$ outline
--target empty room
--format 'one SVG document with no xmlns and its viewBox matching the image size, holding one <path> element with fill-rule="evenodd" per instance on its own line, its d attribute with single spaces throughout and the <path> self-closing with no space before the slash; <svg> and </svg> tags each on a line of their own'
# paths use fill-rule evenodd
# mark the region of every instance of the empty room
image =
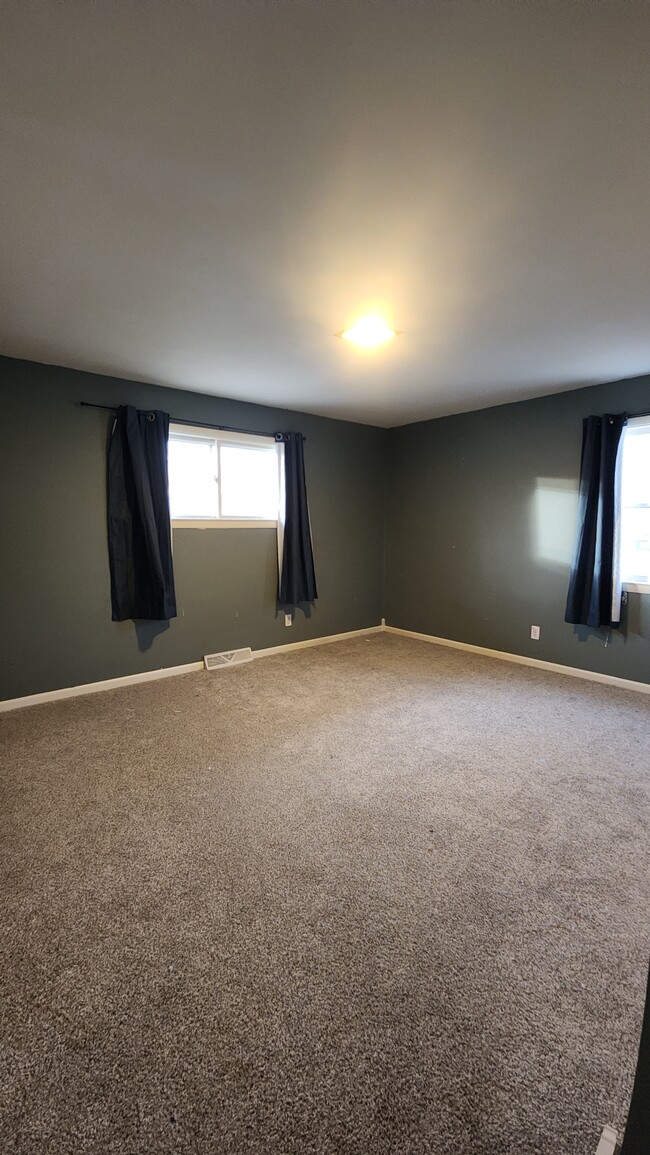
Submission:
<svg viewBox="0 0 650 1155">
<path fill-rule="evenodd" d="M 0 4 L 0 284 L 0 1155 L 650 1155 L 650 396 L 650 4 L 635 0 L 3 0 Z"/>
</svg>

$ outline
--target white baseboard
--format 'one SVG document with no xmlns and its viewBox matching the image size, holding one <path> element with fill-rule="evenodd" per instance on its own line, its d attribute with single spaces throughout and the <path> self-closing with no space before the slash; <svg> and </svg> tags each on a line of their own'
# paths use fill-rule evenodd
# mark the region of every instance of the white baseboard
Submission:
<svg viewBox="0 0 650 1155">
<path fill-rule="evenodd" d="M 255 659 L 363 636 L 385 632 L 511 662 L 643 693 L 650 694 L 650 684 L 630 680 L 488 648 L 387 625 L 383 623 L 376 626 L 279 645 L 252 651 Z M 203 660 L 176 666 L 158 669 L 81 685 L 73 686 L 16 698 L 0 701 L 0 713 L 29 706 L 70 698 L 203 670 Z"/>
<path fill-rule="evenodd" d="M 606 1125 L 603 1129 L 600 1141 L 595 1155 L 615 1155 L 617 1148 L 618 1137 L 616 1131 L 610 1126 Z"/>
<path fill-rule="evenodd" d="M 253 651 L 253 656 L 257 658 L 330 643 L 383 632 L 385 627 L 381 625 L 369 627 L 337 634 L 285 644 Z"/>
<path fill-rule="evenodd" d="M 526 656 L 484 647 L 423 633 L 386 625 L 385 631 L 391 633 L 451 648 L 482 655 L 518 664 L 530 666 L 544 670 L 647 694 L 650 694 L 650 684 L 622 678 L 610 675 L 533 658 Z"/>
<path fill-rule="evenodd" d="M 203 670 L 205 664 L 201 661 L 123 676 L 91 683 L 58 689 L 0 701 L 0 713 L 21 708 L 113 689 L 117 689 L 136 684 Z M 297 642 L 291 642 L 273 647 L 253 651 L 254 658 L 264 657 L 285 652 L 329 643 L 379 632 L 384 628 L 381 625 Z"/>
<path fill-rule="evenodd" d="M 0 713 L 24 707 L 120 688 L 130 685 L 193 672 L 204 669 L 203 661 L 158 669 L 75 686 L 58 689 L 17 698 L 0 701 Z"/>
</svg>

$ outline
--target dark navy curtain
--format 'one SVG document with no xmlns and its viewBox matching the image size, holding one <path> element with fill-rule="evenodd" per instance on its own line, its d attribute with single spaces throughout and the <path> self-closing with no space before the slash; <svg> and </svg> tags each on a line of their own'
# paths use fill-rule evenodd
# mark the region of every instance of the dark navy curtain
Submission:
<svg viewBox="0 0 650 1155">
<path fill-rule="evenodd" d="M 291 607 L 306 603 L 312 603 L 318 598 L 315 575 L 306 485 L 302 434 L 295 433 L 276 434 L 276 440 L 284 442 L 284 462 L 286 509 L 280 570 L 278 600 L 281 605 Z"/>
<path fill-rule="evenodd" d="M 620 1155 L 646 1155 L 650 1150 L 650 973 L 649 975 L 644 1017 L 635 1079 L 630 1108 Z"/>
<path fill-rule="evenodd" d="M 131 619 L 167 620 L 176 616 L 176 608 L 172 556 L 167 462 L 169 415 L 160 411 L 138 411 L 132 406 L 120 406 L 108 447 L 108 530 L 112 609 L 112 619 L 116 621 Z"/>
<path fill-rule="evenodd" d="M 570 623 L 609 628 L 620 624 L 620 604 L 614 605 L 614 572 L 618 560 L 615 556 L 616 541 L 617 501 L 616 486 L 618 449 L 626 418 L 622 415 L 589 416 L 584 419 L 576 544 L 564 620 Z"/>
</svg>

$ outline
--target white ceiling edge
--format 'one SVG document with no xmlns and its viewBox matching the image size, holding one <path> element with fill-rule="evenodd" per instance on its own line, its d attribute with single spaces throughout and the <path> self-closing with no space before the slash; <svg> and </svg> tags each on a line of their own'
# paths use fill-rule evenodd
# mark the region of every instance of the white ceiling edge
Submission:
<svg viewBox="0 0 650 1155">
<path fill-rule="evenodd" d="M 214 401 L 232 402 L 285 412 L 307 415 L 389 430 L 509 405 L 513 405 L 602 385 L 623 383 L 650 375 L 650 370 L 629 375 L 577 381 L 557 381 L 540 387 L 523 390 L 519 387 L 501 394 L 492 393 L 480 403 L 466 403 L 462 406 L 443 409 L 407 420 L 369 421 L 364 413 L 350 415 L 349 404 L 312 406 L 269 401 L 263 398 L 255 399 L 248 395 L 226 394 L 192 386 L 185 383 L 136 374 L 122 367 L 104 367 L 77 359 L 73 363 L 39 359 L 35 356 L 28 357 L 15 351 L 0 347 L 0 356 L 19 361 L 106 378 L 119 382 L 141 384 L 189 393 Z M 80 396 L 79 401 L 88 399 Z"/>
</svg>

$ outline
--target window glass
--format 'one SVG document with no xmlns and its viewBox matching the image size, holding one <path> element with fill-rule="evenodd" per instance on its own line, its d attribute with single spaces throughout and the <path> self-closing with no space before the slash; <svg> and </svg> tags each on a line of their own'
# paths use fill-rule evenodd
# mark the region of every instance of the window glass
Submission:
<svg viewBox="0 0 650 1155">
<path fill-rule="evenodd" d="M 233 522 L 276 522 L 278 516 L 282 447 L 271 438 L 237 433 L 220 433 L 177 424 L 170 427 L 168 454 L 170 509 L 172 520 L 210 524 L 227 524 Z"/>
<path fill-rule="evenodd" d="M 646 424 L 630 421 L 623 434 L 621 484 L 621 579 L 623 583 L 650 584 L 650 421 Z"/>
<path fill-rule="evenodd" d="M 221 516 L 233 518 L 253 518 L 275 520 L 278 514 L 278 457 L 274 444 L 269 449 L 219 443 L 221 503 Z"/>
<path fill-rule="evenodd" d="M 175 436 L 169 438 L 168 457 L 170 508 L 172 518 L 214 518 L 218 516 L 217 471 L 212 441 L 195 438 L 182 439 Z"/>
</svg>

